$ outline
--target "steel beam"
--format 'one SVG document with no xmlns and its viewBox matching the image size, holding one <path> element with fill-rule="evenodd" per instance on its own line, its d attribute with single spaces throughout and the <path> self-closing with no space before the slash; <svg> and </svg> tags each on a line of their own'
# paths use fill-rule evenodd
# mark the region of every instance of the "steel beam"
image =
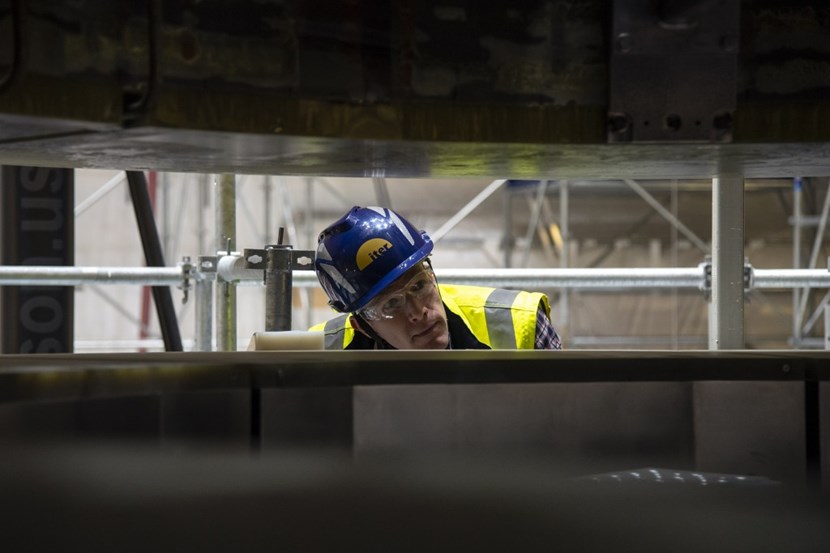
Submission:
<svg viewBox="0 0 830 553">
<path fill-rule="evenodd" d="M 709 349 L 744 349 L 744 202 L 743 177 L 714 177 L 713 181 L 712 252 L 712 288 L 710 310 Z"/>
</svg>

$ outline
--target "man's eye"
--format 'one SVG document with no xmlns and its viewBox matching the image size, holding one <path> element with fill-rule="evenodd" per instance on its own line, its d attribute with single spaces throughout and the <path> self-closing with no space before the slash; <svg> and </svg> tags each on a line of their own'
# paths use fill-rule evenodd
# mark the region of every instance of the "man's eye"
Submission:
<svg viewBox="0 0 830 553">
<path fill-rule="evenodd" d="M 418 293 L 423 291 L 428 284 L 428 280 L 424 278 L 425 279 L 420 279 L 414 283 L 410 287 L 410 292 L 417 294 Z"/>
<path fill-rule="evenodd" d="M 402 304 L 402 297 L 398 296 L 395 296 L 390 298 L 385 302 L 383 307 L 384 311 L 392 311 L 396 310 L 400 308 Z"/>
</svg>

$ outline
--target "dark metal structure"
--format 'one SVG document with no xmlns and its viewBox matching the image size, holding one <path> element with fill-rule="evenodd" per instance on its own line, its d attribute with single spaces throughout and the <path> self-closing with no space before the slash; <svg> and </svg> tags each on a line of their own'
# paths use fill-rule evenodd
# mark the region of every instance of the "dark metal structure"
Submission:
<svg viewBox="0 0 830 553">
<path fill-rule="evenodd" d="M 824 405 L 827 401 L 828 356 L 823 352 L 535 352 L 529 351 L 371 352 L 277 352 L 51 356 L 47 357 L 6 356 L 0 360 L 0 435 L 5 440 L 127 439 L 132 436 L 153 444 L 182 442 L 215 447 L 248 447 L 254 412 L 261 450 L 300 447 L 343 449 L 359 457 L 379 452 L 418 453 L 479 453 L 489 451 L 531 456 L 542 455 L 582 471 L 609 472 L 640 465 L 761 476 L 800 487 L 817 485 L 819 462 L 827 485 L 827 412 L 805 402 L 807 385 L 820 387 Z M 741 394 L 755 397 L 754 403 L 728 400 Z M 254 390 L 259 404 L 250 403 Z"/>
<path fill-rule="evenodd" d="M 37 0 L 0 2 L 0 66 L 1 162 L 33 165 L 214 172 L 356 176 L 491 176 L 521 178 L 707 178 L 714 174 L 759 177 L 830 174 L 827 62 L 830 25 L 826 7 L 819 2 L 631 0 L 603 1 L 527 0 L 516 2 L 364 2 L 323 7 L 295 0 L 189 2 L 182 0 L 130 0 L 121 2 Z"/>
</svg>

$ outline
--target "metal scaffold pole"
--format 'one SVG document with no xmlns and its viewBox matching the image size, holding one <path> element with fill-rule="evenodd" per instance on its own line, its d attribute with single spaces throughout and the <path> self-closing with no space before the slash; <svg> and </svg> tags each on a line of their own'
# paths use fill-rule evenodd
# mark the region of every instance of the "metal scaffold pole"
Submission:
<svg viewBox="0 0 830 553">
<path fill-rule="evenodd" d="M 217 177 L 215 194 L 216 198 L 215 218 L 216 222 L 216 249 L 218 255 L 228 255 L 235 250 L 236 242 L 236 185 L 235 176 L 231 174 L 222 174 Z M 215 288 L 216 298 L 216 346 L 218 351 L 236 351 L 236 285 L 232 282 L 217 279 Z"/>
<path fill-rule="evenodd" d="M 181 285 L 184 279 L 182 267 L 106 267 L 48 266 L 0 266 L 0 285 L 35 286 L 75 286 L 87 283 L 110 284 L 127 284 L 153 286 Z"/>
<path fill-rule="evenodd" d="M 198 269 L 213 269 L 213 273 L 203 272 L 194 281 L 195 323 L 196 325 L 194 351 L 212 351 L 213 316 L 215 268 L 205 266 L 205 264 L 214 264 L 213 258 L 200 258 Z"/>
<path fill-rule="evenodd" d="M 743 179 L 738 177 L 714 177 L 712 187 L 713 205 L 712 228 L 712 287 L 709 323 L 709 350 L 733 349 L 744 349 L 744 198 Z"/>
<path fill-rule="evenodd" d="M 683 268 L 609 268 L 533 269 L 434 269 L 440 282 L 514 288 L 562 288 L 586 290 L 609 290 L 664 288 L 682 288 L 703 289 L 706 282 L 704 266 Z M 182 267 L 76 267 L 54 266 L 0 266 L 0 285 L 32 285 L 73 286 L 85 283 L 151 285 L 181 285 L 185 279 Z M 823 269 L 753 269 L 751 289 L 788 289 L 805 287 L 830 289 L 830 271 Z M 262 281 L 262 270 L 244 268 L 243 260 L 225 257 L 230 263 L 220 264 L 215 270 L 223 280 L 244 281 Z M 292 274 L 293 288 L 310 288 L 319 286 L 319 282 L 314 272 L 294 270 Z M 210 280 L 208 275 L 199 275 L 194 280 Z M 199 271 L 207 272 L 200 264 Z"/>
<path fill-rule="evenodd" d="M 560 266 L 563 268 L 569 268 L 570 264 L 570 250 L 571 246 L 570 227 L 569 221 L 570 217 L 569 208 L 569 185 L 567 180 L 561 180 L 559 184 L 560 210 L 560 219 L 559 223 L 562 242 L 562 250 L 560 260 Z M 569 334 L 570 324 L 569 291 L 566 289 L 561 292 L 559 320 L 566 334 Z"/>
<path fill-rule="evenodd" d="M 794 179 L 793 184 L 793 265 L 794 269 L 801 269 L 801 247 L 802 207 L 802 179 L 799 177 Z M 801 341 L 801 321 L 799 317 L 800 297 L 800 289 L 794 288 L 792 292 L 793 298 L 792 317 L 793 329 L 793 346 L 798 348 Z"/>
</svg>

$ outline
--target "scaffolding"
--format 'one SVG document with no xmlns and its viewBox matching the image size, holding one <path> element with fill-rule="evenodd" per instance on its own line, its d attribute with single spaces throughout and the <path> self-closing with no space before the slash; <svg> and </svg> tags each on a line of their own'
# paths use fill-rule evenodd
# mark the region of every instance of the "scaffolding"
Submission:
<svg viewBox="0 0 830 553">
<path fill-rule="evenodd" d="M 203 262 L 193 265 L 186 261 L 170 268 L 66 267 L 0 267 L 0 285 L 75 286 L 87 283 L 115 285 L 132 284 L 177 287 L 186 296 L 191 288 L 195 288 L 194 296 L 197 313 L 212 314 L 212 288 L 216 282 L 217 298 L 224 294 L 221 290 L 243 283 L 255 284 L 263 282 L 263 269 L 251 268 L 241 254 L 232 252 L 219 258 L 215 266 Z M 703 263 L 696 267 L 685 268 L 521 269 L 435 269 L 439 282 L 459 284 L 514 288 L 556 288 L 564 290 L 621 290 L 667 288 L 684 288 L 710 293 L 716 285 L 712 280 L 712 264 Z M 747 265 L 743 267 L 742 285 L 746 291 L 757 289 L 798 289 L 805 288 L 830 289 L 830 271 L 822 269 L 755 269 Z M 227 341 L 227 329 L 235 323 L 235 312 L 225 306 L 216 309 L 217 319 L 223 316 L 228 320 L 215 326 L 217 348 L 233 348 L 236 340 Z M 211 330 L 210 317 L 196 317 L 195 350 L 211 351 Z M 293 287 L 307 289 L 319 287 L 316 275 L 306 270 L 294 270 L 292 274 Z"/>
<path fill-rule="evenodd" d="M 699 291 L 710 297 L 709 349 L 739 349 L 743 347 L 743 312 L 733 306 L 742 305 L 746 292 L 765 289 L 792 289 L 794 310 L 794 347 L 806 344 L 803 337 L 823 315 L 825 322 L 824 346 L 830 345 L 827 302 L 830 297 L 830 271 L 816 268 L 820 241 L 830 209 L 830 200 L 825 200 L 808 268 L 780 269 L 755 269 L 743 260 L 743 235 L 716 233 L 725 220 L 743 220 L 742 204 L 743 180 L 734 178 L 722 186 L 720 179 L 713 179 L 713 250 L 679 220 L 674 212 L 665 208 L 638 183 L 631 181 L 624 182 L 704 253 L 722 253 L 695 267 L 673 268 L 568 268 L 568 181 L 539 181 L 528 227 L 525 258 L 533 235 L 543 216 L 552 217 L 545 197 L 555 187 L 560 197 L 560 225 L 563 243 L 560 268 L 435 269 L 440 282 L 500 287 L 535 289 L 553 288 L 560 290 L 560 317 L 567 319 L 567 299 L 569 291 L 582 290 L 690 289 Z M 201 256 L 195 264 L 188 257 L 175 267 L 0 267 L 0 285 L 33 286 L 78 286 L 85 283 L 157 286 L 175 286 L 181 290 L 186 300 L 191 290 L 196 311 L 193 349 L 199 351 L 232 351 L 237 345 L 235 290 L 237 285 L 264 283 L 263 269 L 254 267 L 235 247 L 236 179 L 234 175 L 219 175 L 215 185 L 217 227 L 215 237 L 216 255 Z M 507 181 L 498 180 L 491 183 L 432 235 L 437 242 L 496 191 L 503 189 Z M 318 286 L 316 276 L 308 271 L 291 270 L 290 287 L 302 291 L 306 306 L 310 307 L 307 291 Z M 810 289 L 828 289 L 827 293 L 805 325 L 799 324 L 805 315 L 806 295 Z M 77 216 L 125 179 L 121 173 L 109 180 L 101 189 L 76 207 Z M 800 243 L 800 229 L 806 219 L 801 215 L 800 182 L 797 178 L 794 190 L 794 240 Z M 307 240 L 311 241 L 312 179 L 307 179 L 305 230 Z M 373 183 L 380 199 L 390 200 L 383 180 L 375 178 Z M 294 221 L 286 216 L 290 236 L 298 237 Z M 505 241 L 505 265 L 511 265 L 511 249 Z M 283 197 L 282 207 L 290 212 L 289 206 Z M 797 252 L 794 262 L 801 263 Z M 267 214 L 270 200 L 266 198 Z"/>
</svg>

